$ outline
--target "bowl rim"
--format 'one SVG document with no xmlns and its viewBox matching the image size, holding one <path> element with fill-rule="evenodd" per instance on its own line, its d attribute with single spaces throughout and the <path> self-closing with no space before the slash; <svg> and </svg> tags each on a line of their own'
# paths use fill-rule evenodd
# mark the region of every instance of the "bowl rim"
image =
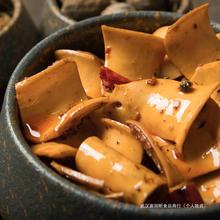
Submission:
<svg viewBox="0 0 220 220">
<path fill-rule="evenodd" d="M 45 164 L 36 156 L 32 153 L 28 144 L 23 136 L 20 128 L 17 122 L 18 118 L 16 107 L 15 91 L 14 86 L 20 79 L 22 71 L 21 70 L 26 68 L 33 59 L 34 58 L 51 44 L 66 34 L 88 27 L 101 25 L 110 21 L 116 21 L 122 19 L 152 19 L 153 16 L 156 20 L 159 17 L 163 19 L 169 17 L 176 20 L 180 15 L 176 13 L 147 11 L 146 12 L 140 11 L 142 12 L 134 12 L 94 17 L 78 22 L 74 25 L 68 26 L 50 35 L 41 41 L 30 50 L 19 63 L 11 76 L 6 92 L 1 117 L 7 123 L 7 127 L 11 137 L 19 150 L 23 155 L 24 157 L 34 169 L 38 171 L 39 174 L 49 179 L 51 183 L 58 185 L 68 191 L 80 197 L 96 203 L 99 207 L 106 207 L 110 210 L 118 210 L 123 212 L 138 213 L 142 214 L 147 217 L 148 216 L 159 217 L 163 216 L 190 217 L 197 217 L 206 214 L 213 214 L 213 212 L 220 211 L 220 204 L 215 204 L 207 207 L 196 209 L 185 208 L 183 209 L 165 208 L 167 209 L 149 208 L 143 209 L 137 206 L 116 201 L 111 201 L 94 194 L 90 193 L 74 183 L 72 183 L 59 175 Z M 214 23 L 214 27 L 220 30 L 220 25 Z M 9 106 L 13 106 L 13 108 L 9 108 Z"/>
<path fill-rule="evenodd" d="M 10 20 L 0 31 L 0 37 L 1 37 L 11 29 L 12 27 L 16 22 L 20 16 L 22 8 L 22 4 L 20 0 L 7 0 L 10 1 L 13 7 L 13 11 L 12 16 L 10 19 Z"/>
</svg>

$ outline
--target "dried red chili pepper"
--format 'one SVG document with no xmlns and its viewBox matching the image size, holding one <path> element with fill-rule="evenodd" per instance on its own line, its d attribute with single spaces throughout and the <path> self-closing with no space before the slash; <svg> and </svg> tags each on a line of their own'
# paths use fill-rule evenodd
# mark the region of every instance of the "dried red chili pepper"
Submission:
<svg viewBox="0 0 220 220">
<path fill-rule="evenodd" d="M 101 67 L 100 73 L 100 77 L 105 88 L 110 89 L 108 90 L 112 90 L 114 89 L 114 85 L 117 84 L 123 84 L 131 82 L 132 81 L 127 78 L 117 73 L 106 67 Z"/>
</svg>

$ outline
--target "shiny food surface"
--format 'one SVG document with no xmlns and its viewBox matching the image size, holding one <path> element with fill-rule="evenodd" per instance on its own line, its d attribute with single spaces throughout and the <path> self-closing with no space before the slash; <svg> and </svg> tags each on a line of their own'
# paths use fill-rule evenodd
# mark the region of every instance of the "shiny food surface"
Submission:
<svg viewBox="0 0 220 220">
<path fill-rule="evenodd" d="M 219 36 L 214 33 L 208 18 L 208 5 L 205 4 L 186 14 L 172 25 L 161 27 L 152 34 L 112 27 L 104 25 L 100 27 L 103 35 L 105 60 L 100 59 L 96 55 L 86 51 L 60 49 L 54 52 L 57 61 L 44 70 L 15 84 L 17 100 L 21 118 L 21 126 L 24 136 L 32 146 L 32 152 L 48 164 L 59 174 L 104 198 L 115 199 L 128 203 L 139 205 L 146 203 L 166 203 L 178 201 L 185 203 L 213 204 L 219 201 L 219 185 L 218 176 L 220 165 L 220 150 L 219 139 L 220 135 L 219 82 Z"/>
</svg>

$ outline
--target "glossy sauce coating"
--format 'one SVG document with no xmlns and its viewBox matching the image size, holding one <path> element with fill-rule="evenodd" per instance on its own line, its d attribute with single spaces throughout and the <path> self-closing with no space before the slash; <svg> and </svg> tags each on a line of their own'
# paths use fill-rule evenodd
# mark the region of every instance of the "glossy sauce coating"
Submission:
<svg viewBox="0 0 220 220">
<path fill-rule="evenodd" d="M 123 192 L 126 201 L 139 205 L 141 204 L 157 190 L 161 191 L 161 197 L 166 190 L 167 190 L 165 182 L 157 175 L 148 169 L 138 164 L 133 163 L 128 159 L 124 157 L 116 151 L 106 146 L 101 140 L 96 137 L 90 137 L 83 142 L 80 147 L 76 155 L 76 165 L 79 171 L 88 175 L 99 179 L 103 179 L 106 187 L 110 190 L 114 192 Z"/>
</svg>

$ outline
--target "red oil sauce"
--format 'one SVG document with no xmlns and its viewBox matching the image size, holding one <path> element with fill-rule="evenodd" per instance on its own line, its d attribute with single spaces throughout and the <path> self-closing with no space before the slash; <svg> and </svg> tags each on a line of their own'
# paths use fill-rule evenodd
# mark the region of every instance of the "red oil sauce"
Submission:
<svg viewBox="0 0 220 220">
<path fill-rule="evenodd" d="M 56 114 L 52 115 L 48 116 L 50 117 L 45 117 L 37 118 L 30 120 L 26 121 L 24 127 L 25 135 L 27 139 L 35 142 L 36 140 L 40 141 L 38 140 L 42 138 L 49 132 L 56 132 L 58 131 L 60 122 L 63 120 L 63 116 L 60 116 Z"/>
</svg>

